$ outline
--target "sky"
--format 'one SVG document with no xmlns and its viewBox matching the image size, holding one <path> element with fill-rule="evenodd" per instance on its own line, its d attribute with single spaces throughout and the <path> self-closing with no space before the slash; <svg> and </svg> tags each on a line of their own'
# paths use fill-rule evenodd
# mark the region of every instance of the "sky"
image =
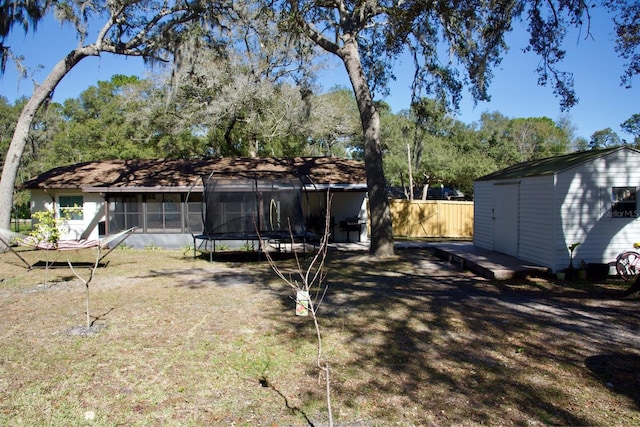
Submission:
<svg viewBox="0 0 640 427">
<path fill-rule="evenodd" d="M 475 104 L 467 91 L 455 118 L 467 124 L 477 122 L 483 112 L 498 112 L 510 118 L 531 117 L 548 117 L 556 121 L 563 115 L 568 116 L 576 128 L 576 135 L 589 139 L 594 132 L 610 128 L 623 138 L 632 141 L 633 137 L 623 132 L 619 125 L 636 113 L 640 113 L 640 76 L 635 78 L 631 90 L 620 86 L 620 77 L 624 71 L 624 61 L 618 58 L 614 50 L 612 25 L 609 17 L 598 14 L 592 16 L 590 39 L 577 32 L 569 35 L 566 44 L 567 56 L 562 65 L 563 70 L 572 71 L 579 104 L 567 112 L 561 112 L 559 99 L 554 96 L 552 87 L 538 87 L 535 69 L 540 59 L 533 54 L 521 52 L 527 42 L 523 24 L 515 23 L 513 33 L 506 38 L 510 49 L 496 70 L 489 91 L 492 101 Z M 34 68 L 42 66 L 32 77 L 40 83 L 57 62 L 76 46 L 75 34 L 51 19 L 40 24 L 37 33 L 24 35 L 20 29 L 15 30 L 6 42 L 17 54 L 24 56 L 26 64 Z M 82 92 L 99 81 L 109 81 L 114 74 L 145 76 L 145 67 L 142 59 L 105 54 L 84 59 L 62 80 L 54 94 L 54 101 L 63 103 L 67 98 L 75 98 Z M 384 99 L 396 113 L 409 107 L 412 63 L 400 60 L 395 63 L 396 80 L 391 83 L 389 96 Z M 13 62 L 8 62 L 5 75 L 0 78 L 0 95 L 12 102 L 20 96 L 30 96 L 33 86 L 30 80 L 18 80 Z M 325 91 L 337 85 L 350 87 L 345 69 L 338 63 L 321 73 L 318 82 Z"/>
</svg>

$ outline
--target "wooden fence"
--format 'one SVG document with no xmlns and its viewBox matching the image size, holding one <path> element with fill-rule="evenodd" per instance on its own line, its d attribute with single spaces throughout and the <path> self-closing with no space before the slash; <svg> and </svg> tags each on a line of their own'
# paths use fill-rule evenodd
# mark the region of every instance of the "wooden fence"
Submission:
<svg viewBox="0 0 640 427">
<path fill-rule="evenodd" d="M 471 239 L 473 235 L 473 218 L 474 213 L 473 202 L 465 201 L 425 200 L 413 201 L 393 199 L 390 203 L 394 237 L 421 238 L 450 238 Z"/>
</svg>

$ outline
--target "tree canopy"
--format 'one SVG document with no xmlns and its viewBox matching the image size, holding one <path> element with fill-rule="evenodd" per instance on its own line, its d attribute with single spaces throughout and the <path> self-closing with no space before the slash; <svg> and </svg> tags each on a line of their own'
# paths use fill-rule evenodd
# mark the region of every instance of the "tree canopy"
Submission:
<svg viewBox="0 0 640 427">
<path fill-rule="evenodd" d="M 636 113 L 626 120 L 621 124 L 621 128 L 626 132 L 634 136 L 634 143 L 636 146 L 640 146 L 640 113 Z"/>
<path fill-rule="evenodd" d="M 227 122 L 212 120 L 205 122 L 176 119 L 176 111 L 192 111 L 200 105 L 196 97 L 190 105 L 186 97 L 180 97 L 180 105 L 167 104 L 165 95 L 170 78 L 153 75 L 143 80 L 134 76 L 114 75 L 110 81 L 101 81 L 85 90 L 76 98 L 67 99 L 63 104 L 52 103 L 34 123 L 35 127 L 29 134 L 29 143 L 21 164 L 18 183 L 51 168 L 83 161 L 118 158 L 123 159 L 146 158 L 186 158 L 221 155 L 216 151 L 225 149 Z M 509 118 L 498 112 L 483 114 L 483 120 L 477 123 L 462 123 L 442 109 L 442 105 L 433 100 L 423 99 L 414 108 L 394 114 L 386 103 L 378 103 L 381 114 L 381 137 L 384 154 L 384 171 L 388 186 L 406 188 L 406 198 L 415 189 L 415 198 L 423 198 L 427 186 L 455 187 L 470 195 L 473 191 L 473 181 L 480 176 L 517 162 L 567 152 L 576 144 L 565 127 L 572 128 L 567 119 L 558 124 L 548 118 Z M 305 103 L 297 90 L 297 110 L 291 110 L 291 126 L 296 127 L 295 133 L 285 132 L 278 136 L 272 133 L 272 124 L 267 120 L 261 121 L 262 125 L 251 127 L 255 139 L 261 141 L 260 151 L 276 156 L 323 155 L 336 154 L 358 158 L 362 155 L 362 136 L 358 126 L 357 107 L 350 91 L 337 87 L 325 93 L 307 95 Z M 0 107 L 4 112 L 2 124 L 9 134 L 26 99 L 11 105 L 5 101 Z M 250 146 L 233 145 L 230 156 L 250 156 Z M 289 98 L 280 99 L 275 89 L 267 91 L 273 95 L 273 105 L 286 103 Z M 233 140 L 241 142 L 244 135 L 241 122 Z M 0 157 L 6 151 L 9 141 L 1 140 Z M 532 145 L 524 150 L 522 144 L 526 140 Z M 412 187 L 408 179 L 412 170 Z"/>
<path fill-rule="evenodd" d="M 370 0 L 342 1 L 282 0 L 266 3 L 271 9 L 282 13 L 283 22 L 281 28 L 307 39 L 342 61 L 353 88 L 363 128 L 363 150 L 367 176 L 371 216 L 371 253 L 382 256 L 393 254 L 393 242 L 383 166 L 383 148 L 380 129 L 380 116 L 375 99 L 376 94 L 384 94 L 393 75 L 393 59 L 408 51 L 415 62 L 414 101 L 425 96 L 434 98 L 451 108 L 457 108 L 464 87 L 468 87 L 475 100 L 488 100 L 493 68 L 498 65 L 507 48 L 505 36 L 512 28 L 513 20 L 522 19 L 528 23 L 529 45 L 527 49 L 541 57 L 537 71 L 540 85 L 551 85 L 562 107 L 568 109 L 578 101 L 573 86 L 572 75 L 559 67 L 565 55 L 563 43 L 569 29 L 575 27 L 588 29 L 592 5 L 570 0 L 531 1 L 471 0 L 462 2 L 410 0 L 406 1 Z M 637 49 L 640 40 L 628 38 L 638 34 L 638 7 L 618 0 L 613 2 L 600 2 L 599 7 L 606 7 L 615 17 L 619 53 L 628 60 L 627 79 L 639 72 Z"/>
</svg>

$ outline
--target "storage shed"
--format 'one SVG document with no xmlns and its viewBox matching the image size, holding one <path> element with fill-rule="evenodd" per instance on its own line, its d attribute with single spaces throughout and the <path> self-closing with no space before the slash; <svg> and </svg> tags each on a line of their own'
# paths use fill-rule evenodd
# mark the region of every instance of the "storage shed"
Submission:
<svg viewBox="0 0 640 427">
<path fill-rule="evenodd" d="M 574 264 L 577 268 L 582 263 L 612 263 L 619 252 L 632 248 L 634 242 L 640 241 L 640 225 L 637 202 L 640 185 L 640 151 L 624 146 L 600 150 L 579 152 L 521 163 L 479 178 L 474 182 L 474 244 L 479 247 L 510 255 L 538 266 L 548 267 L 552 273 L 568 268 L 570 261 L 569 245 L 580 243 L 574 253 Z"/>
</svg>

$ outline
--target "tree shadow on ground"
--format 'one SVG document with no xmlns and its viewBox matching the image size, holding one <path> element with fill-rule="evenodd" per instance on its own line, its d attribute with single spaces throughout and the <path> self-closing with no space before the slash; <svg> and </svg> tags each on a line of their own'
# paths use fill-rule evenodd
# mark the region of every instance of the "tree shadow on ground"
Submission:
<svg viewBox="0 0 640 427">
<path fill-rule="evenodd" d="M 585 365 L 593 374 L 597 378 L 608 388 L 615 393 L 623 394 L 631 398 L 640 409 L 640 355 L 631 353 L 608 353 L 588 357 L 585 361 Z"/>
<path fill-rule="evenodd" d="M 219 251 L 214 254 L 204 253 L 200 253 L 196 258 L 201 260 L 225 263 L 240 263 L 244 264 L 259 263 L 266 263 L 266 256 L 261 252 L 257 251 L 237 250 L 226 250 L 224 251 Z M 275 260 L 282 261 L 288 260 L 294 258 L 296 255 L 290 252 L 276 251 L 271 254 Z M 302 254 L 299 256 L 303 257 L 306 255 Z"/>
<path fill-rule="evenodd" d="M 145 274 L 133 276 L 137 279 L 169 278 L 173 280 L 176 287 L 195 289 L 200 289 L 215 286 L 223 287 L 246 286 L 254 286 L 263 287 L 263 276 L 261 273 L 264 269 L 253 270 L 245 268 L 241 273 L 237 268 L 222 266 L 223 267 L 201 268 L 194 268 L 187 271 L 183 269 L 159 269 L 146 271 Z"/>
<path fill-rule="evenodd" d="M 454 424 L 458 423 L 509 424 L 541 423 L 559 425 L 592 425 L 600 422 L 584 416 L 574 409 L 576 404 L 574 393 L 581 387 L 585 360 L 606 350 L 640 348 L 637 327 L 640 317 L 634 304 L 616 299 L 595 299 L 583 290 L 541 287 L 535 282 L 520 281 L 517 286 L 481 279 L 435 258 L 429 252 L 413 249 L 389 260 L 369 259 L 365 256 L 333 256 L 328 265 L 327 291 L 319 317 L 326 335 L 338 337 L 352 354 L 340 358 L 342 364 L 334 365 L 333 393 L 344 398 L 343 405 L 354 410 L 365 404 L 368 396 L 376 395 L 376 401 L 390 402 L 385 407 L 371 408 L 372 414 L 397 419 L 406 416 L 417 422 Z M 297 328 L 300 339 L 310 339 L 308 322 L 297 319 L 281 323 L 283 331 Z M 292 305 L 290 292 L 272 285 L 286 310 Z M 345 375 L 342 379 L 340 372 L 356 372 L 360 375 Z"/>
</svg>

